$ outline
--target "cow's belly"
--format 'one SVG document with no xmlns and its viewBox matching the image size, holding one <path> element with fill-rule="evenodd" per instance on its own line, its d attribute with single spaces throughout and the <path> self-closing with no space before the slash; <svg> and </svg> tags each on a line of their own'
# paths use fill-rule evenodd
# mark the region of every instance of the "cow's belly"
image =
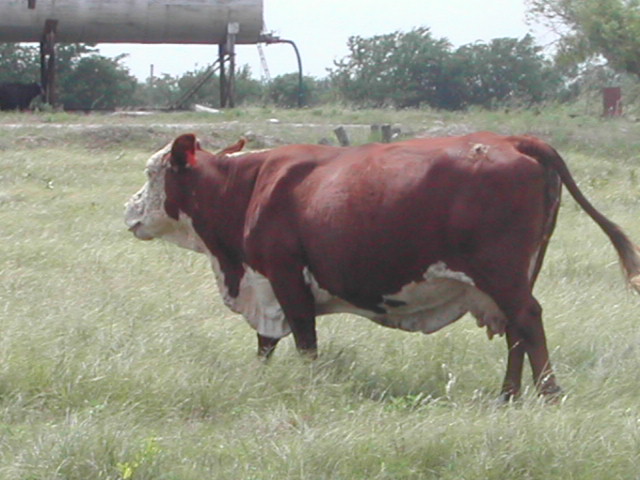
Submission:
<svg viewBox="0 0 640 480">
<path fill-rule="evenodd" d="M 472 280 L 463 273 L 449 270 L 444 263 L 440 262 L 429 267 L 420 282 L 412 282 L 406 285 L 397 293 L 384 296 L 380 309 L 384 309 L 387 313 L 379 313 L 356 307 L 342 299 L 334 296 L 320 287 L 310 273 L 305 272 L 306 280 L 310 285 L 316 301 L 318 314 L 337 313 L 354 313 L 368 318 L 384 326 L 410 331 L 420 331 L 424 333 L 432 333 L 457 320 L 468 312 L 475 316 L 479 327 L 487 326 L 488 336 L 504 333 L 506 318 L 491 298 L 476 288 Z"/>
<path fill-rule="evenodd" d="M 406 285 L 397 293 L 385 296 L 381 307 L 386 313 L 375 312 L 358 307 L 341 298 L 334 296 L 320 286 L 310 272 L 306 268 L 304 274 L 305 280 L 310 287 L 316 302 L 316 311 L 318 315 L 337 313 L 350 313 L 365 317 L 385 326 L 409 331 L 434 332 L 458 319 L 466 313 L 470 312 L 477 318 L 479 327 L 486 326 L 489 336 L 503 333 L 506 322 L 505 317 L 492 300 L 474 286 L 473 281 L 462 273 L 448 270 L 442 262 L 429 267 L 423 276 L 423 280 Z M 273 338 L 282 338 L 291 332 L 289 326 L 267 278 L 247 266 L 241 280 L 237 297 L 230 296 L 225 286 L 224 277 L 216 259 L 212 256 L 212 264 L 220 291 L 225 305 L 235 312 L 241 314 L 254 329 L 262 335 Z"/>
</svg>

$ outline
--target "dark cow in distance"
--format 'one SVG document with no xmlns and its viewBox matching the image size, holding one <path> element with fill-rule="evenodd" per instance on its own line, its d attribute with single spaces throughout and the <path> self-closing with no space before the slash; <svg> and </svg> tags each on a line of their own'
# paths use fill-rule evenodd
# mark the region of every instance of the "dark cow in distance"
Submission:
<svg viewBox="0 0 640 480">
<path fill-rule="evenodd" d="M 539 393 L 553 396 L 559 392 L 550 362 L 541 316 L 541 308 L 532 293 L 558 213 L 562 185 L 611 240 L 631 286 L 640 291 L 640 257 L 638 247 L 583 196 L 559 154 L 547 144 L 531 136 L 503 136 L 486 132 L 457 137 L 415 139 L 396 143 L 346 147 L 291 145 L 258 152 L 235 153 L 242 145 L 215 154 L 202 149 L 193 134 L 183 135 L 151 157 L 147 164 L 148 183 L 126 203 L 125 223 L 138 239 L 162 238 L 209 256 L 225 304 L 243 316 L 257 332 L 259 355 L 269 357 L 279 339 L 292 332 L 298 350 L 314 355 L 317 347 L 315 320 L 318 315 L 339 312 L 357 313 L 387 327 L 432 333 L 470 312 L 490 336 L 506 334 L 508 361 L 502 393 L 506 399 L 519 393 L 525 353 L 528 357 Z"/>
<path fill-rule="evenodd" d="M 43 93 L 41 86 L 37 83 L 23 84 L 25 83 L 0 83 L 0 110 L 26 110 L 34 99 Z"/>
</svg>

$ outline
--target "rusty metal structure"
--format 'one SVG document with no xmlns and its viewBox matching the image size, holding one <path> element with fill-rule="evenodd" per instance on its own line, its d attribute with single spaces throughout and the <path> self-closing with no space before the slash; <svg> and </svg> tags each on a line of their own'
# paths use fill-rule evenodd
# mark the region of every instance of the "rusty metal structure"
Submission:
<svg viewBox="0 0 640 480">
<path fill-rule="evenodd" d="M 603 116 L 608 117 L 617 117 L 622 115 L 622 92 L 620 87 L 606 87 L 602 89 L 603 101 Z"/>
<path fill-rule="evenodd" d="M 108 43 L 189 44 L 210 44 L 218 46 L 218 58 L 209 68 L 219 72 L 221 97 L 220 101 L 221 107 L 233 107 L 235 92 L 235 45 L 245 44 L 293 42 L 263 34 L 263 0 L 3 0 L 0 4 L 0 42 L 39 42 L 41 55 L 41 82 L 45 92 L 45 98 L 48 103 L 55 103 L 55 46 L 57 42 Z"/>
</svg>

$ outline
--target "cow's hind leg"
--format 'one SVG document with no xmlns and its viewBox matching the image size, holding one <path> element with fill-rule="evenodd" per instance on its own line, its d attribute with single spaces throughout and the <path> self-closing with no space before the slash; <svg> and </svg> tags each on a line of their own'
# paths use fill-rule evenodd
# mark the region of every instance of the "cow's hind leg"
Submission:
<svg viewBox="0 0 640 480">
<path fill-rule="evenodd" d="M 505 403 L 518 396 L 520 392 L 522 379 L 522 374 L 524 362 L 525 350 L 522 338 L 517 328 L 513 325 L 507 325 L 506 332 L 506 339 L 508 350 L 508 354 L 507 367 L 500 398 Z"/>
<path fill-rule="evenodd" d="M 503 308 L 509 319 L 509 324 L 507 328 L 507 344 L 509 348 L 507 370 L 503 387 L 503 399 L 518 394 L 520 387 L 524 355 L 526 351 L 531 367 L 534 381 L 537 389 L 541 395 L 550 396 L 556 396 L 562 391 L 557 384 L 550 362 L 545 334 L 542 322 L 542 308 L 532 295 L 517 297 L 521 299 L 518 308 L 507 304 Z"/>
<path fill-rule="evenodd" d="M 534 382 L 540 394 L 545 395 L 556 395 L 561 391 L 557 385 L 549 359 L 549 355 L 542 320 L 542 309 L 537 301 L 532 295 L 528 277 L 524 276 L 510 276 L 504 275 L 478 276 L 477 286 L 492 298 L 507 317 L 507 345 L 509 350 L 506 374 L 503 384 L 501 397 L 506 400 L 517 395 L 520 391 L 524 358 L 524 354 L 527 354 L 532 370 Z"/>
<path fill-rule="evenodd" d="M 550 363 L 548 350 L 542 320 L 542 309 L 535 299 L 531 296 L 531 302 L 524 308 L 520 312 L 516 319 L 516 327 L 522 337 L 522 342 L 529 358 L 535 384 L 540 394 L 548 396 L 555 396 L 559 394 L 561 390 L 557 383 Z"/>
</svg>

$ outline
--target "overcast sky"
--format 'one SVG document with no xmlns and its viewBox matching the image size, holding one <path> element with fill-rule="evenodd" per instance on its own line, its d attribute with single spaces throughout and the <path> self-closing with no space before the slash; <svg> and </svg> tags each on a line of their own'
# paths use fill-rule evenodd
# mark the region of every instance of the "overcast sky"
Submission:
<svg viewBox="0 0 640 480">
<path fill-rule="evenodd" d="M 282 38 L 295 41 L 301 53 L 304 74 L 323 78 L 335 60 L 347 56 L 347 39 L 354 35 L 365 37 L 397 31 L 408 31 L 414 27 L 423 26 L 429 27 L 436 38 L 446 38 L 456 46 L 503 37 L 521 38 L 531 32 L 542 46 L 551 41 L 539 26 L 534 33 L 525 21 L 525 0 L 274 0 L 264 0 L 264 17 L 266 30 Z M 217 46 L 103 44 L 98 46 L 102 55 L 111 56 L 126 52 L 130 56 L 123 62 L 137 78 L 144 79 L 149 75 L 150 65 L 154 65 L 155 75 L 169 74 L 176 75 L 207 65 L 217 58 Z M 283 43 L 263 47 L 271 77 L 297 71 L 297 63 L 292 47 Z M 264 74 L 256 45 L 237 47 L 237 61 L 239 65 L 248 64 L 255 78 L 261 78 Z"/>
</svg>

